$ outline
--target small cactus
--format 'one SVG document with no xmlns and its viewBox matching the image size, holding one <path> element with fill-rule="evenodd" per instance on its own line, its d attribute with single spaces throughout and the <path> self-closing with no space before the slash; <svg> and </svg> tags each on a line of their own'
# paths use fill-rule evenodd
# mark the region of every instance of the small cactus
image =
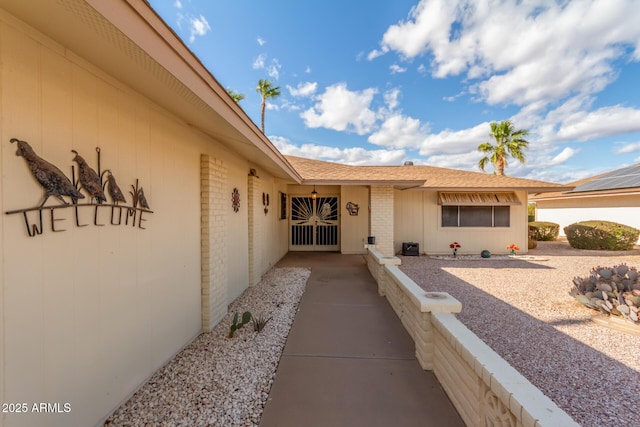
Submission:
<svg viewBox="0 0 640 427">
<path fill-rule="evenodd" d="M 605 314 L 622 317 L 634 323 L 639 323 L 638 313 L 640 306 L 640 287 L 638 271 L 635 267 L 628 267 L 625 263 L 609 268 L 598 266 L 592 269 L 589 276 L 584 278 L 576 277 L 572 280 L 574 286 L 570 293 L 577 301 L 589 308 L 600 311 Z"/>
<path fill-rule="evenodd" d="M 238 322 L 239 317 L 237 311 L 235 314 L 232 321 L 232 325 L 230 327 L 230 332 L 228 336 L 229 338 L 233 338 L 234 335 L 237 330 L 243 327 L 243 326 L 251 321 L 251 314 L 249 311 L 245 311 L 242 315 L 240 322 Z"/>
</svg>

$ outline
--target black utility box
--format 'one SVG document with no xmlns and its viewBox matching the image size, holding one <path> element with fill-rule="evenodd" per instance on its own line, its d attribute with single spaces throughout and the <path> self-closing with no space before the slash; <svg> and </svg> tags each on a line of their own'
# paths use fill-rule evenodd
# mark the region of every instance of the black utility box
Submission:
<svg viewBox="0 0 640 427">
<path fill-rule="evenodd" d="M 418 243 L 410 242 L 403 242 L 402 245 L 402 255 L 405 256 L 419 256 L 419 245 Z"/>
</svg>

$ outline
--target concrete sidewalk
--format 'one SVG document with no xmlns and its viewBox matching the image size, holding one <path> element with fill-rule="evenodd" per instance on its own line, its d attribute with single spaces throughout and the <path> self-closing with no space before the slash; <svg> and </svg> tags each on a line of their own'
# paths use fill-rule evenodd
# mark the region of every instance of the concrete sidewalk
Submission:
<svg viewBox="0 0 640 427">
<path fill-rule="evenodd" d="M 377 286 L 367 269 L 363 256 L 332 253 L 290 253 L 276 266 L 281 267 L 312 267 L 312 272 L 287 341 L 261 421 L 261 427 L 312 426 L 334 427 L 345 426 L 395 426 L 463 426 L 464 424 L 433 374 L 421 369 L 415 357 L 415 345 L 384 297 L 378 295 Z"/>
</svg>

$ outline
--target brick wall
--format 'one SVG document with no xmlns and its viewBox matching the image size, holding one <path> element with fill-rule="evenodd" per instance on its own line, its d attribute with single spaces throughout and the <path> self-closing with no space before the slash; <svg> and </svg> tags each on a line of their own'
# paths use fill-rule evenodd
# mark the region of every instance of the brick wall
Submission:
<svg viewBox="0 0 640 427">
<path fill-rule="evenodd" d="M 264 215 L 262 201 L 262 187 L 259 176 L 248 176 L 248 193 L 247 198 L 248 202 L 248 232 L 249 236 L 248 243 L 248 249 L 249 253 L 248 257 L 249 267 L 249 286 L 253 286 L 259 282 L 261 277 L 260 267 L 262 259 L 261 246 L 261 239 L 262 227 L 260 223 Z"/>
<path fill-rule="evenodd" d="M 227 242 L 226 209 L 228 198 L 225 191 L 227 180 L 227 170 L 222 161 L 208 155 L 201 155 L 201 251 L 202 327 L 203 331 L 209 331 L 227 314 L 227 253 L 226 248 Z"/>
<path fill-rule="evenodd" d="M 392 186 L 371 186 L 370 191 L 370 235 L 375 236 L 377 249 L 385 256 L 394 256 L 394 251 L 393 243 L 394 237 L 394 191 Z"/>
</svg>

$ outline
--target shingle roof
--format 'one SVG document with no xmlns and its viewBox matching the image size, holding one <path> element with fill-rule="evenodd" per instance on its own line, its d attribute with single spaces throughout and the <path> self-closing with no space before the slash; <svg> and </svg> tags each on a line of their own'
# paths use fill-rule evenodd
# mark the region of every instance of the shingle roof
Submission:
<svg viewBox="0 0 640 427">
<path fill-rule="evenodd" d="M 442 190 L 447 189 L 471 190 L 482 189 L 516 189 L 540 192 L 563 190 L 569 190 L 573 187 L 548 182 L 476 172 L 465 171 L 429 166 L 412 165 L 408 166 L 354 166 L 292 156 L 286 156 L 287 159 L 301 176 L 305 184 L 330 184 L 353 185 L 366 183 L 371 184 L 385 184 L 406 187 L 416 186 L 426 188 Z"/>
<path fill-rule="evenodd" d="M 603 173 L 567 184 L 575 188 L 569 191 L 564 191 L 548 192 L 544 194 L 534 195 L 529 198 L 531 201 L 546 199 L 566 198 L 609 195 L 632 193 L 636 193 L 640 191 L 640 175 L 637 175 L 637 169 L 640 168 L 640 164 L 637 164 Z M 633 179 L 626 181 L 622 184 L 614 178 L 630 175 L 626 172 L 634 172 L 635 174 Z M 599 181 L 600 185 L 594 185 L 594 181 Z"/>
</svg>

